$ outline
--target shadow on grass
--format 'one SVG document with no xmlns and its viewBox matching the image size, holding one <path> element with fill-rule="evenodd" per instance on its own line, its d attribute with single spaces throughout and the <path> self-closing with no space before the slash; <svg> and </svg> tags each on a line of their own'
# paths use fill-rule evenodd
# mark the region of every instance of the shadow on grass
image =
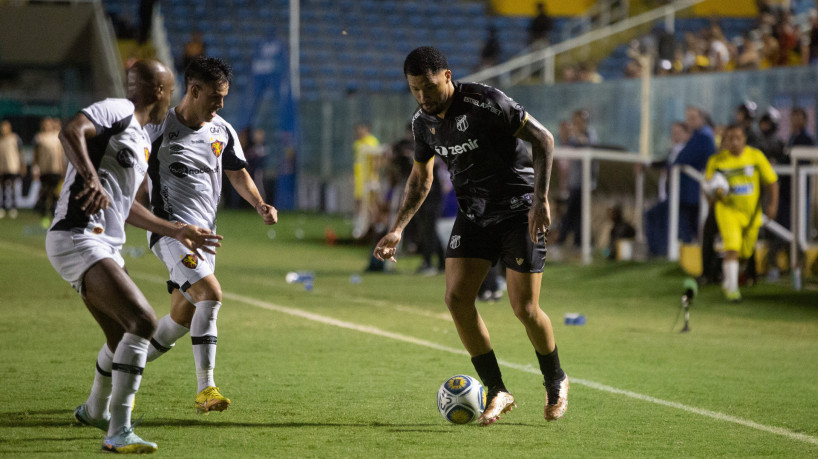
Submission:
<svg viewBox="0 0 818 459">
<path fill-rule="evenodd" d="M 301 428 L 305 427 L 326 428 L 350 427 L 369 428 L 380 428 L 395 432 L 413 432 L 446 433 L 445 427 L 460 428 L 448 424 L 435 422 L 425 423 L 345 422 L 256 422 L 214 421 L 207 419 L 158 418 L 142 420 L 139 425 L 143 427 L 198 427 L 202 426 L 266 428 Z M 0 412 L 0 428 L 82 427 L 90 432 L 99 433 L 98 429 L 78 424 L 74 419 L 72 410 L 42 410 L 38 411 L 8 412 Z M 53 441 L 58 439 L 43 437 L 25 439 L 26 442 L 46 440 Z M 522 426 L 534 426 L 533 424 L 519 423 L 500 423 L 497 425 Z M 9 440 L 0 439 L 0 443 L 17 443 L 21 439 Z M 84 440 L 84 437 L 67 438 L 63 437 L 58 441 L 73 440 L 71 439 Z M 475 424 L 463 427 L 479 427 Z"/>
</svg>

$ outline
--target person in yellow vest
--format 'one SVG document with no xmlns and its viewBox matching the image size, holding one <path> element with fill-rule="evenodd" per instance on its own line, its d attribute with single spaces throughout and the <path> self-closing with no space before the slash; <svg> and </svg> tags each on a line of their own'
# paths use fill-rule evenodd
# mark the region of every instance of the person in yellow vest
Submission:
<svg viewBox="0 0 818 459">
<path fill-rule="evenodd" d="M 0 195 L 2 195 L 2 201 L 0 201 L 0 218 L 4 218 L 7 212 L 10 218 L 16 218 L 17 214 L 15 190 L 15 185 L 21 176 L 25 175 L 26 171 L 26 164 L 22 148 L 22 142 L 19 136 L 13 132 L 11 123 L 7 120 L 3 120 L 0 124 Z"/>
<path fill-rule="evenodd" d="M 705 171 L 706 189 L 708 196 L 714 203 L 715 216 L 724 246 L 723 272 L 724 276 L 723 289 L 728 302 L 739 302 L 742 298 L 738 287 L 739 267 L 740 261 L 746 261 L 753 253 L 759 230 L 762 224 L 762 194 L 768 195 L 765 213 L 769 218 L 774 219 L 777 212 L 779 189 L 777 176 L 768 160 L 761 151 L 746 144 L 747 139 L 743 128 L 738 125 L 731 125 L 726 129 L 722 145 L 722 150 L 709 158 Z"/>
<path fill-rule="evenodd" d="M 355 140 L 353 144 L 354 160 L 354 188 L 355 210 L 355 224 L 352 235 L 356 238 L 361 238 L 367 234 L 373 222 L 372 217 L 378 207 L 379 175 L 381 155 L 380 141 L 370 133 L 369 124 L 362 122 L 355 125 Z"/>
</svg>

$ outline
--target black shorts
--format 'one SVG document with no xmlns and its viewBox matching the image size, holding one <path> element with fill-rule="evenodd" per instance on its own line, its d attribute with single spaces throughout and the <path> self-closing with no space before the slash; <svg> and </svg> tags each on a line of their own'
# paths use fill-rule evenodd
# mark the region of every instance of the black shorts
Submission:
<svg viewBox="0 0 818 459">
<path fill-rule="evenodd" d="M 458 212 L 446 250 L 446 258 L 479 258 L 489 260 L 494 264 L 501 258 L 506 267 L 514 271 L 525 273 L 538 273 L 543 271 L 546 255 L 546 237 L 541 235 L 536 245 L 530 241 L 527 214 L 520 214 L 495 224 L 486 227 L 482 227 L 470 221 Z"/>
</svg>

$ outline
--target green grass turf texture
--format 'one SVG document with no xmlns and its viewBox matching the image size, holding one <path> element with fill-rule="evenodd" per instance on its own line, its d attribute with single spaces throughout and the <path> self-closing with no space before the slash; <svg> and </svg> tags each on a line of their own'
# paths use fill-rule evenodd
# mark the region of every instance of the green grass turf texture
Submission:
<svg viewBox="0 0 818 459">
<path fill-rule="evenodd" d="M 369 247 L 324 243 L 325 228 L 332 228 L 342 238 L 350 233 L 349 222 L 341 218 L 285 212 L 271 233 L 252 212 L 221 211 L 218 231 L 226 237 L 218 253 L 217 274 L 226 295 L 219 317 L 219 348 L 215 381 L 233 403 L 226 412 L 200 416 L 193 411 L 196 384 L 190 341 L 186 336 L 168 354 L 147 366 L 133 417 L 144 418 L 136 433 L 159 444 L 159 456 L 170 457 L 675 457 L 753 456 L 818 457 L 818 296 L 813 286 L 795 293 L 784 283 L 745 288 L 742 304 L 725 304 L 718 286 L 704 287 L 691 310 L 691 333 L 681 334 L 678 314 L 684 273 L 668 262 L 626 263 L 599 261 L 587 267 L 564 263 L 547 263 L 540 303 L 552 319 L 563 367 L 574 380 L 565 418 L 548 424 L 542 419 L 544 394 L 533 350 L 506 299 L 477 305 L 490 330 L 495 351 L 502 361 L 530 368 L 503 366 L 504 378 L 519 406 L 491 427 L 449 425 L 436 411 L 438 385 L 454 373 L 476 374 L 466 355 L 321 322 L 260 306 L 270 304 L 421 340 L 460 351 L 461 345 L 444 303 L 444 276 L 416 276 L 417 256 L 400 257 L 394 273 L 361 275 L 361 284 L 349 281 L 367 265 Z M 44 235 L 34 214 L 23 212 L 18 220 L 0 220 L 0 301 L 4 318 L 0 323 L 0 382 L 5 394 L 0 414 L 0 455 L 23 457 L 85 457 L 99 450 L 103 432 L 73 424 L 72 410 L 87 397 L 103 335 L 77 295 L 51 268 L 44 251 Z M 169 309 L 165 269 L 147 249 L 144 231 L 130 227 L 125 253 L 127 267 L 161 318 Z M 783 435 L 591 387 L 581 382 L 592 382 L 785 430 Z M 310 270 L 316 273 L 313 291 L 284 281 L 287 271 Z M 585 326 L 565 326 L 563 316 L 571 311 L 586 314 Z"/>
</svg>

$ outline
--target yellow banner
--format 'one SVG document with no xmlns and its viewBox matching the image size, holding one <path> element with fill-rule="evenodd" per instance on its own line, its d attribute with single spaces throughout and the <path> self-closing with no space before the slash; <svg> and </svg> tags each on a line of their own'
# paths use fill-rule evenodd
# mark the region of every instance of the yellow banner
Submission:
<svg viewBox="0 0 818 459">
<path fill-rule="evenodd" d="M 720 0 L 707 0 L 693 7 L 693 12 L 695 16 L 708 17 L 716 16 L 731 17 L 755 17 L 759 14 L 756 4 L 756 0 L 732 0 L 728 1 Z"/>
<path fill-rule="evenodd" d="M 537 13 L 537 3 L 544 3 L 546 12 L 549 16 L 577 16 L 582 14 L 595 3 L 594 0 L 550 0 L 546 1 L 540 0 L 491 0 L 491 5 L 495 14 L 510 16 L 535 16 Z"/>
</svg>

